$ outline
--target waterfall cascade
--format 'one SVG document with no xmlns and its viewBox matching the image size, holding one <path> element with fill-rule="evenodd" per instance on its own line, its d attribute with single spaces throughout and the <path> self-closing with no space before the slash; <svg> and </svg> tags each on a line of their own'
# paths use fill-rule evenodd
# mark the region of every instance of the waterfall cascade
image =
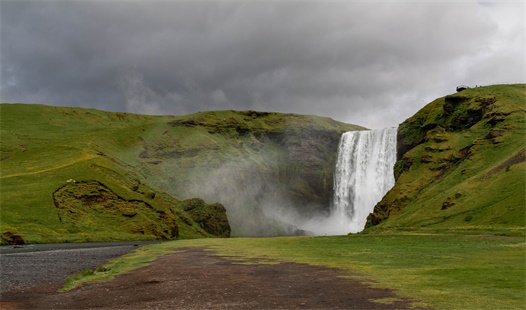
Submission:
<svg viewBox="0 0 526 310">
<path fill-rule="evenodd" d="M 342 135 L 339 145 L 334 181 L 334 195 L 331 218 L 336 219 L 339 224 L 347 229 L 347 232 L 359 232 L 365 227 L 367 216 L 373 211 L 374 207 L 393 186 L 395 181 L 393 170 L 396 159 L 396 140 L 397 128 L 387 128 L 379 130 L 347 132 Z"/>
</svg>

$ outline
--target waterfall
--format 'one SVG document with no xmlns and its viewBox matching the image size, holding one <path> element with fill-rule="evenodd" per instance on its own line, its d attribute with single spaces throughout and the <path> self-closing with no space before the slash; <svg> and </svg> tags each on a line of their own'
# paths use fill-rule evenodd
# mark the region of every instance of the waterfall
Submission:
<svg viewBox="0 0 526 310">
<path fill-rule="evenodd" d="M 334 218 L 343 229 L 347 229 L 347 232 L 358 232 L 363 230 L 368 215 L 373 211 L 375 206 L 394 185 L 393 167 L 396 160 L 396 140 L 397 128 L 386 128 L 379 130 L 347 132 L 342 135 L 339 145 L 334 180 L 334 194 L 331 218 Z"/>
</svg>

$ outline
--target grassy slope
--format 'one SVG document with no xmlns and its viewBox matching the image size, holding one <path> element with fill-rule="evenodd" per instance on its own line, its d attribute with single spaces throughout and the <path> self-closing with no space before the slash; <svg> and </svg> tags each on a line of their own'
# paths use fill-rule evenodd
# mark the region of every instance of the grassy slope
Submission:
<svg viewBox="0 0 526 310">
<path fill-rule="evenodd" d="M 382 222 L 368 231 L 416 230 L 433 232 L 444 231 L 524 235 L 526 222 L 526 164 L 525 160 L 526 138 L 526 85 L 497 85 L 470 89 L 435 100 L 399 126 L 399 161 L 396 166 L 398 178 L 394 187 L 375 208 L 375 214 L 369 218 L 369 224 Z"/>
<path fill-rule="evenodd" d="M 159 256 L 187 247 L 196 246 L 206 246 L 218 251 L 220 255 L 242 260 L 248 258 L 257 258 L 248 263 L 294 262 L 331 267 L 361 273 L 353 278 L 368 282 L 374 286 L 395 289 L 399 296 L 412 298 L 416 301 L 415 305 L 440 309 L 522 309 L 526 300 L 524 294 L 526 287 L 524 258 L 526 248 L 523 238 L 512 237 L 436 235 L 420 235 L 399 234 L 395 235 L 359 235 L 336 237 L 307 237 L 204 239 L 181 241 L 146 246 L 129 255 L 111 262 L 93 272 L 84 272 L 80 279 L 68 281 L 67 288 L 86 282 L 107 280 L 124 271 L 140 267 Z M 390 300 L 378 300 L 384 303 Z"/>
<path fill-rule="evenodd" d="M 173 197 L 191 198 L 198 195 L 183 196 L 189 183 L 194 188 L 200 185 L 195 179 L 196 169 L 203 174 L 210 173 L 210 169 L 235 158 L 258 164 L 258 170 L 272 164 L 258 150 L 267 140 L 261 142 L 254 137 L 260 132 L 283 132 L 292 133 L 308 128 L 328 129 L 344 131 L 359 127 L 335 122 L 327 118 L 270 113 L 263 115 L 230 111 L 200 113 L 188 116 L 166 116 L 160 117 L 106 112 L 89 109 L 56 107 L 20 104 L 1 104 L 1 180 L 0 192 L 2 232 L 17 232 L 28 242 L 63 242 L 96 241 L 158 238 L 166 229 L 153 215 L 175 209 L 174 218 L 179 227 L 179 237 L 184 238 L 211 236 L 191 220 L 191 215 L 184 211 L 185 205 Z M 53 202 L 53 192 L 67 183 L 69 179 L 80 181 L 98 180 L 124 200 L 141 200 L 151 205 L 151 212 L 144 212 L 133 218 L 125 218 L 114 213 L 93 211 L 76 225 L 61 223 L 57 209 Z M 114 229 L 116 217 L 126 223 L 124 230 Z M 198 126 L 168 123 L 188 120 L 199 122 Z M 249 127 L 251 134 L 238 138 L 246 129 L 240 127 Z M 279 150 L 270 155 L 279 157 Z M 142 231 L 146 233 L 137 234 L 132 231 Z"/>
<path fill-rule="evenodd" d="M 143 116 L 127 116 L 134 119 L 123 121 L 122 114 L 108 113 L 94 110 L 51 107 L 36 105 L 1 105 L 2 119 L 1 204 L 2 232 L 10 231 L 19 233 L 27 242 L 68 242 L 143 239 L 158 239 L 161 231 L 167 228 L 152 215 L 159 211 L 167 211 L 178 206 L 179 201 L 148 186 L 138 174 L 125 163 L 107 155 L 105 149 L 119 141 L 122 132 L 131 124 L 140 124 L 148 122 L 148 118 Z M 92 212 L 81 221 L 72 225 L 61 222 L 53 200 L 53 192 L 62 186 L 67 185 L 70 178 L 77 181 L 98 180 L 123 199 L 145 201 L 153 207 L 153 212 L 144 212 L 133 218 L 125 218 L 109 212 Z M 186 215 L 178 209 L 175 219 L 180 227 L 180 238 L 209 236 L 195 224 L 187 225 L 184 220 Z M 141 234 L 134 233 L 129 229 L 117 229 L 114 221 L 121 222 L 129 227 L 145 226 L 157 232 Z M 148 198 L 146 194 L 156 191 L 159 195 L 154 199 Z"/>
</svg>

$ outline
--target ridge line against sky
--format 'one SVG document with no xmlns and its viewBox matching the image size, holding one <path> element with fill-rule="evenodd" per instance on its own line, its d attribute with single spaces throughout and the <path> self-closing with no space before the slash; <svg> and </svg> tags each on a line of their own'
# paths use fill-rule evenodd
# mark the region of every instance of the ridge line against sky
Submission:
<svg viewBox="0 0 526 310">
<path fill-rule="evenodd" d="M 148 114 L 185 114 L 209 110 L 256 110 L 318 115 L 371 128 L 396 126 L 435 98 L 454 93 L 456 85 L 465 84 L 469 86 L 526 82 L 525 55 L 525 1 L 373 1 L 338 1 L 332 2 L 310 1 L 58 1 L 0 1 L 0 101 L 88 107 L 106 110 Z"/>
</svg>

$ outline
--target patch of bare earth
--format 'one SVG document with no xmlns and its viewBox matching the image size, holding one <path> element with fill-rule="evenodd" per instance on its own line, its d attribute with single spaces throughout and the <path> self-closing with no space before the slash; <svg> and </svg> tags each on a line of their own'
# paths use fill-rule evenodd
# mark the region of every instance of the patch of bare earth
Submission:
<svg viewBox="0 0 526 310">
<path fill-rule="evenodd" d="M 57 287 L 52 286 L 6 292 L 2 293 L 2 305 L 14 309 L 145 309 L 149 308 L 164 309 L 401 309 L 410 308 L 410 300 L 398 298 L 392 290 L 373 288 L 356 280 L 341 278 L 352 274 L 340 270 L 293 263 L 269 264 L 239 264 L 226 258 L 215 256 L 212 252 L 199 248 L 189 248 L 184 251 L 161 257 L 146 267 L 141 268 L 119 276 L 110 282 L 85 285 L 66 293 L 56 293 Z M 389 300 L 394 302 L 389 304 L 373 302 L 372 300 Z"/>
</svg>

